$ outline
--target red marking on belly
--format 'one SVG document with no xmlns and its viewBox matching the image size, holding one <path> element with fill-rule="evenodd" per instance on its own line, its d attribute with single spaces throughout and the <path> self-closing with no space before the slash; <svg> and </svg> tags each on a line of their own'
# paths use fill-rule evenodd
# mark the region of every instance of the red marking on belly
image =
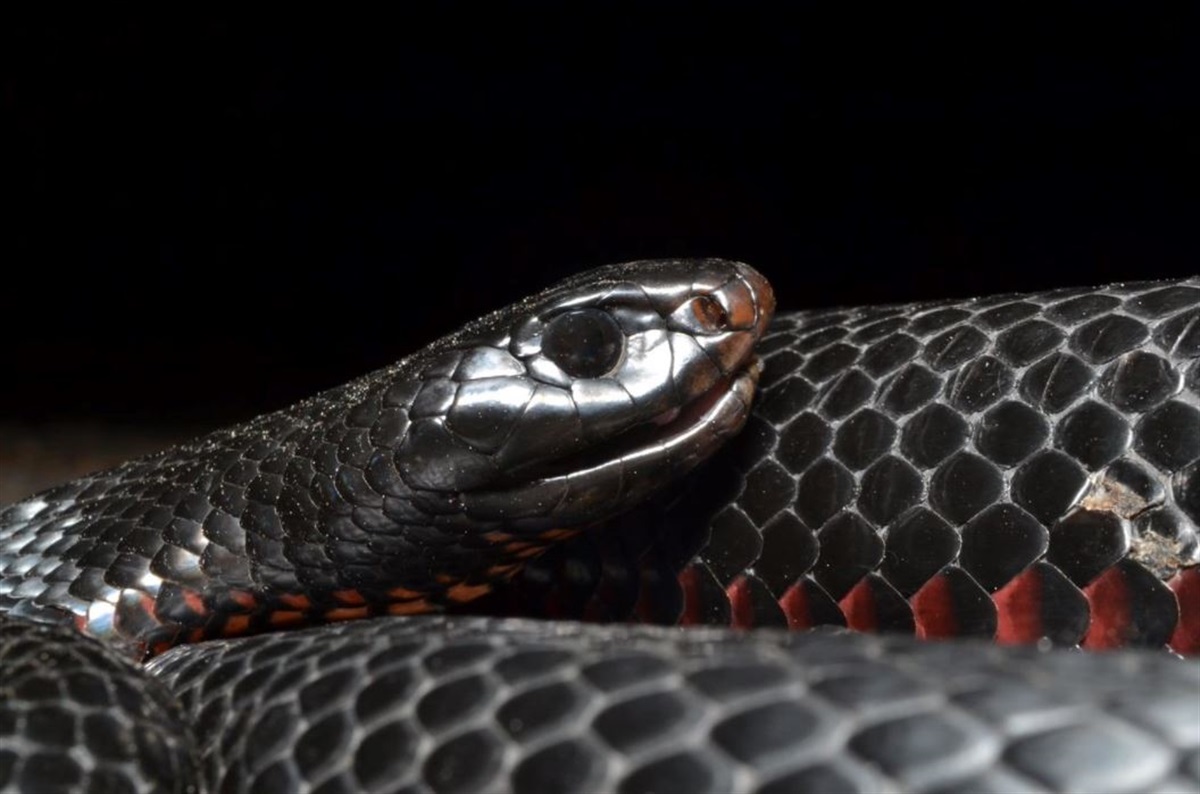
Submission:
<svg viewBox="0 0 1200 794">
<path fill-rule="evenodd" d="M 997 608 L 997 628 L 995 640 L 998 644 L 1018 645 L 1036 643 L 1044 634 L 1042 615 L 1042 581 L 1036 569 L 1031 566 L 991 596 Z"/>
<path fill-rule="evenodd" d="M 695 626 L 701 624 L 702 607 L 700 595 L 700 587 L 698 573 L 693 567 L 689 566 L 679 573 L 678 580 L 683 595 L 683 607 L 679 621 L 680 626 Z"/>
<path fill-rule="evenodd" d="M 869 581 L 864 576 L 838 603 L 846 617 L 848 627 L 857 631 L 871 632 L 876 630 L 878 626 L 878 618 L 873 590 Z"/>
<path fill-rule="evenodd" d="M 1131 629 L 1133 617 L 1130 605 L 1130 595 L 1124 575 L 1115 565 L 1083 589 L 1091 610 L 1091 619 L 1087 633 L 1082 643 L 1083 647 L 1091 649 L 1107 649 L 1123 647 L 1126 643 Z"/>
<path fill-rule="evenodd" d="M 727 587 L 725 591 L 730 603 L 731 613 L 731 627 L 738 629 L 749 629 L 754 627 L 754 610 L 750 588 L 744 576 L 738 576 Z"/>
<path fill-rule="evenodd" d="M 915 622 L 916 636 L 923 639 L 947 638 L 957 636 L 960 632 L 959 623 L 955 610 L 951 586 L 944 573 L 939 573 L 926 582 L 910 600 Z"/>
<path fill-rule="evenodd" d="M 1168 644 L 1173 650 L 1181 654 L 1200 654 L 1200 565 L 1181 570 L 1168 584 L 1176 596 L 1179 607 L 1178 623 Z"/>
<path fill-rule="evenodd" d="M 814 623 L 812 616 L 807 592 L 801 580 L 789 587 L 779 599 L 779 604 L 787 619 L 789 630 L 805 630 L 813 627 Z"/>
</svg>

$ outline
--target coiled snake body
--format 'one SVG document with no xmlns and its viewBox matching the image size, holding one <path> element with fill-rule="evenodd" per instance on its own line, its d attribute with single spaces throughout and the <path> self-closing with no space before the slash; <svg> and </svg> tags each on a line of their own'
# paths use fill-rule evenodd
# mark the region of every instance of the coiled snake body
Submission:
<svg viewBox="0 0 1200 794">
<path fill-rule="evenodd" d="M 400 363 L 277 413 L 37 495 L 0 513 L 0 787 L 22 790 L 591 791 L 893 791 L 1200 790 L 1200 665 L 1176 656 L 1200 651 L 1200 281 L 1130 285 L 971 301 L 792 314 L 775 318 L 770 286 L 745 264 L 676 260 L 609 267 L 583 274 L 474 323 Z M 878 635 L 796 630 L 832 625 L 884 632 Z M 116 654 L 149 659 L 149 676 Z M 593 625 L 632 621 L 694 627 Z"/>
</svg>

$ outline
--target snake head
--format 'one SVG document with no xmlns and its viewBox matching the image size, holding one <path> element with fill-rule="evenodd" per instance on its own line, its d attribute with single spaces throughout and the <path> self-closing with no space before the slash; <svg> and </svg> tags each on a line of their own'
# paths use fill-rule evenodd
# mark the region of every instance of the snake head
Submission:
<svg viewBox="0 0 1200 794">
<path fill-rule="evenodd" d="M 774 312 L 774 297 L 767 280 L 747 265 L 723 259 L 642 261 L 590 270 L 472 324 L 407 361 L 395 383 L 409 401 L 407 432 L 395 449 L 394 463 L 416 506 L 444 522 L 532 530 L 576 525 L 617 514 L 696 466 L 741 428 L 747 416 L 760 367 L 752 352 Z"/>
</svg>

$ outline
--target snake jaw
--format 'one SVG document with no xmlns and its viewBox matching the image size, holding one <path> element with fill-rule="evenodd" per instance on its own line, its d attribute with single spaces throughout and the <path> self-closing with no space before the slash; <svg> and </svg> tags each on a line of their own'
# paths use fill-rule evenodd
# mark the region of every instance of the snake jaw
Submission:
<svg viewBox="0 0 1200 794">
<path fill-rule="evenodd" d="M 524 438 L 515 438 L 498 456 L 505 460 L 503 487 L 485 487 L 459 492 L 463 514 L 477 522 L 503 522 L 506 528 L 537 530 L 594 521 L 616 514 L 689 471 L 712 454 L 744 425 L 762 367 L 752 352 L 774 314 L 774 295 L 767 280 L 747 265 L 709 261 L 682 294 L 643 289 L 654 296 L 658 323 L 632 333 L 619 367 L 607 379 L 577 379 L 570 386 L 570 403 L 563 402 L 557 441 L 562 449 L 552 455 L 521 458 Z M 632 293 L 625 284 L 605 295 Z M 537 343 L 527 338 L 521 343 L 535 352 Z M 540 416 L 545 427 L 553 427 L 552 417 Z M 546 434 L 540 434 L 540 444 L 547 444 Z"/>
<path fill-rule="evenodd" d="M 574 458 L 553 463 L 562 473 L 532 477 L 525 483 L 506 489 L 463 493 L 460 498 L 464 513 L 479 521 L 503 521 L 509 529 L 542 529 L 548 526 L 568 526 L 591 522 L 615 514 L 686 473 L 717 451 L 728 439 L 740 431 L 748 417 L 762 368 L 759 359 L 753 357 L 745 367 L 682 409 L 671 409 L 672 419 L 664 423 L 655 420 L 637 427 L 609 444 Z"/>
</svg>

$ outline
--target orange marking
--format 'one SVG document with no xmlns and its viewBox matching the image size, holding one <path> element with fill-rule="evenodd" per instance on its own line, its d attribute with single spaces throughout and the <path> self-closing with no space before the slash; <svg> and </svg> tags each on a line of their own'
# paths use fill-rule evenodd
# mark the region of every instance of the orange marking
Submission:
<svg viewBox="0 0 1200 794">
<path fill-rule="evenodd" d="M 254 609 L 257 605 L 257 600 L 253 594 L 247 591 L 235 590 L 230 590 L 229 595 L 230 599 L 235 603 L 245 609 L 250 610 Z"/>
<path fill-rule="evenodd" d="M 193 629 L 187 636 L 186 642 L 193 643 L 203 641 L 207 636 L 204 629 Z"/>
<path fill-rule="evenodd" d="M 305 612 L 280 610 L 270 613 L 268 620 L 271 626 L 276 627 L 283 627 L 294 626 L 304 622 L 305 616 Z"/>
<path fill-rule="evenodd" d="M 182 591 L 184 603 L 188 610 L 197 615 L 206 615 L 208 611 L 203 599 L 200 593 L 194 590 L 188 589 Z"/>
<path fill-rule="evenodd" d="M 450 586 L 459 583 L 461 580 L 446 574 L 440 574 L 435 577 L 435 581 L 443 585 Z"/>
<path fill-rule="evenodd" d="M 335 608 L 324 613 L 325 618 L 331 621 L 339 621 L 359 619 L 367 617 L 369 613 L 369 608 L 365 606 L 353 607 Z"/>
<path fill-rule="evenodd" d="M 496 543 L 501 543 L 513 539 L 513 535 L 499 531 L 489 531 L 481 536 L 486 540 Z"/>
<path fill-rule="evenodd" d="M 167 641 L 164 641 L 153 644 L 148 651 L 148 655 L 158 655 L 170 649 L 174 644 L 168 641 Z"/>
<path fill-rule="evenodd" d="M 388 614 L 395 615 L 405 615 L 420 614 L 432 611 L 432 609 L 428 602 L 423 600 L 416 600 L 390 604 L 387 608 Z"/>
<path fill-rule="evenodd" d="M 517 553 L 516 557 L 520 559 L 526 559 L 540 555 L 544 550 L 544 548 L 539 546 L 531 546 L 531 547 Z"/>
<path fill-rule="evenodd" d="M 388 596 L 398 599 L 406 600 L 411 599 L 420 598 L 424 595 L 422 592 L 416 591 L 403 587 L 396 587 L 386 591 Z"/>
<path fill-rule="evenodd" d="M 495 565 L 487 569 L 486 573 L 489 577 L 496 578 L 502 578 L 510 576 L 522 567 L 518 564 L 505 564 L 501 565 Z"/>
<path fill-rule="evenodd" d="M 524 541 L 516 541 L 504 545 L 503 550 L 508 553 L 518 553 L 536 547 L 529 543 Z"/>
<path fill-rule="evenodd" d="M 303 610 L 311 607 L 311 602 L 309 598 L 303 595 L 297 594 L 283 594 L 278 596 L 278 600 L 285 605 L 296 609 Z"/>
<path fill-rule="evenodd" d="M 250 628 L 250 617 L 247 615 L 232 615 L 226 621 L 222 629 L 222 635 L 227 636 L 238 636 L 245 633 Z"/>
<path fill-rule="evenodd" d="M 343 604 L 356 605 L 361 605 L 366 603 L 365 597 L 355 589 L 345 589 L 344 590 L 334 591 L 332 594 L 335 599 Z"/>
<path fill-rule="evenodd" d="M 491 591 L 491 586 L 487 584 L 469 585 L 460 583 L 452 587 L 447 591 L 447 595 L 451 601 L 458 603 L 465 603 L 471 601 L 484 595 Z"/>
<path fill-rule="evenodd" d="M 538 538 L 549 540 L 558 540 L 571 537 L 577 534 L 579 530 L 557 528 L 545 531 L 539 534 Z"/>
</svg>

